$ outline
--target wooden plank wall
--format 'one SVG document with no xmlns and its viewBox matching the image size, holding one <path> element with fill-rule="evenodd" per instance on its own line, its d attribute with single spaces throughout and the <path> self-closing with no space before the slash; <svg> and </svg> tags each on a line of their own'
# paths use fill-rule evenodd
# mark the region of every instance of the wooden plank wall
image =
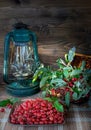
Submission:
<svg viewBox="0 0 91 130">
<path fill-rule="evenodd" d="M 3 71 L 3 56 L 4 52 L 3 50 L 3 46 L 5 35 L 8 32 L 12 30 L 12 25 L 16 23 L 17 22 L 21 21 L 29 25 L 29 28 L 37 34 L 37 42 L 40 61 L 46 65 L 55 65 L 55 62 L 57 58 L 62 57 L 64 56 L 64 52 L 65 54 L 70 48 L 74 46 L 77 48 L 77 52 L 80 53 L 84 54 L 91 55 L 91 1 L 89 0 L 63 0 L 65 1 L 57 0 L 33 0 L 35 1 L 29 0 L 19 0 L 21 1 L 20 5 L 13 0 L 0 0 L 0 72 L 2 75 Z"/>
</svg>

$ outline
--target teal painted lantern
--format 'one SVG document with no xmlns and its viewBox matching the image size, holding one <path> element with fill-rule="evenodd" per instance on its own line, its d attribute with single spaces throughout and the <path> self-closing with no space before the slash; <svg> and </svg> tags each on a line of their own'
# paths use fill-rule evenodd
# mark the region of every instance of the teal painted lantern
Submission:
<svg viewBox="0 0 91 130">
<path fill-rule="evenodd" d="M 14 30 L 13 30 L 7 34 L 5 38 L 4 49 L 4 69 L 3 76 L 4 80 L 7 84 L 6 86 L 6 90 L 11 94 L 17 96 L 28 96 L 33 94 L 39 92 L 40 89 L 39 88 L 38 82 L 32 83 L 32 78 L 35 71 L 39 65 L 39 60 L 37 47 L 36 42 L 36 37 L 35 33 L 30 31 L 27 26 L 27 25 L 22 23 L 18 23 L 14 25 Z"/>
</svg>

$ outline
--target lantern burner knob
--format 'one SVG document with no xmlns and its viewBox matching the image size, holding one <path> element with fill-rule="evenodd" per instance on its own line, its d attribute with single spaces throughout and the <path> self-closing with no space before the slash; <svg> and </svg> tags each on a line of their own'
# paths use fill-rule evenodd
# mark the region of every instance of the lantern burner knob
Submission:
<svg viewBox="0 0 91 130">
<path fill-rule="evenodd" d="M 28 25 L 23 23 L 24 22 L 19 22 L 15 24 L 14 23 L 14 28 L 17 29 L 23 29 L 21 28 L 25 29 L 28 29 Z"/>
</svg>

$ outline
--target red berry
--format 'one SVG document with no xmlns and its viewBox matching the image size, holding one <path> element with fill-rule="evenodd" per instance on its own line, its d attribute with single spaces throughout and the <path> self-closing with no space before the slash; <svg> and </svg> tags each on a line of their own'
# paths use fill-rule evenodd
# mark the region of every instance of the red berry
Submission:
<svg viewBox="0 0 91 130">
<path fill-rule="evenodd" d="M 56 96 L 56 92 L 55 89 L 51 89 L 51 94 L 52 96 Z"/>
<path fill-rule="evenodd" d="M 69 90 L 69 88 L 66 87 L 65 90 L 67 93 Z"/>
<path fill-rule="evenodd" d="M 12 105 L 11 104 L 7 104 L 7 108 L 11 109 L 12 107 Z"/>
<path fill-rule="evenodd" d="M 78 81 L 76 80 L 78 79 L 74 77 L 73 79 L 72 77 L 72 82 Z"/>
<path fill-rule="evenodd" d="M 2 108 L 1 107 L 0 112 L 5 112 L 5 110 L 6 109 Z"/>
<path fill-rule="evenodd" d="M 80 78 L 81 79 L 84 77 L 81 75 Z"/>
<path fill-rule="evenodd" d="M 23 125 L 25 123 L 22 121 L 20 121 L 20 124 Z"/>
<path fill-rule="evenodd" d="M 68 83 L 69 87 L 73 87 L 73 83 L 71 82 Z"/>
<path fill-rule="evenodd" d="M 55 119 L 51 116 L 49 117 L 50 121 L 53 121 Z"/>
</svg>

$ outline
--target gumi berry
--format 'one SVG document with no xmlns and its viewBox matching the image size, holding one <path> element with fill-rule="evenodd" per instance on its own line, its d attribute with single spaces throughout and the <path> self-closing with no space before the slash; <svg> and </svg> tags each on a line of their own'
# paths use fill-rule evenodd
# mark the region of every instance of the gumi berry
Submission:
<svg viewBox="0 0 91 130">
<path fill-rule="evenodd" d="M 10 109 L 12 108 L 12 104 L 7 104 L 6 107 Z"/>
<path fill-rule="evenodd" d="M 5 112 L 5 108 L 0 108 L 0 112 Z"/>
<path fill-rule="evenodd" d="M 40 98 L 35 98 L 37 99 L 33 99 L 27 100 L 22 103 L 21 104 L 16 106 L 14 110 L 10 116 L 10 122 L 14 124 L 19 124 L 23 125 L 26 124 L 31 125 L 36 124 L 40 125 L 45 124 L 62 124 L 64 121 L 64 114 L 63 112 L 59 112 L 53 107 L 51 102 L 49 102 L 46 100 L 44 100 Z"/>
</svg>

